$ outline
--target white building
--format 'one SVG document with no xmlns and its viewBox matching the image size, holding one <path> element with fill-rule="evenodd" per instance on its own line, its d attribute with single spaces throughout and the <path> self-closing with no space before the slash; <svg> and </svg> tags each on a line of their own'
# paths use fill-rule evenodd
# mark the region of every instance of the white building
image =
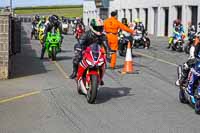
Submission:
<svg viewBox="0 0 200 133">
<path fill-rule="evenodd" d="M 198 22 L 200 22 L 200 0 L 84 0 L 84 11 L 83 18 L 84 16 L 84 21 L 87 25 L 89 19 L 96 17 L 99 17 L 104 18 L 109 16 L 110 12 L 115 10 L 118 11 L 118 19 L 121 20 L 121 18 L 125 17 L 127 18 L 129 22 L 134 20 L 136 18 L 140 18 L 143 22 L 146 28 L 150 34 L 153 34 L 159 36 L 167 36 L 171 35 L 172 31 L 172 25 L 174 20 L 179 18 L 182 22 L 186 30 L 188 26 L 189 21 L 197 27 Z"/>
</svg>

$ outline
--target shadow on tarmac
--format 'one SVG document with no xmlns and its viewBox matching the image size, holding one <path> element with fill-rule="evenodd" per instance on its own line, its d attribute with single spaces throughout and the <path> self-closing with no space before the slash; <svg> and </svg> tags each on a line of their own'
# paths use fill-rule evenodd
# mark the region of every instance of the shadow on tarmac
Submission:
<svg viewBox="0 0 200 133">
<path fill-rule="evenodd" d="M 39 60 L 39 56 L 38 58 L 36 52 L 33 48 L 32 50 L 30 39 L 30 34 L 29 34 L 26 32 L 22 24 L 21 39 L 21 53 L 16 55 L 13 60 L 13 73 L 11 77 L 12 78 L 16 78 L 28 76 L 44 73 L 48 72 L 47 71 L 45 68 L 45 67 L 41 61 Z"/>
<path fill-rule="evenodd" d="M 131 88 L 123 87 L 114 88 L 106 87 L 101 87 L 99 90 L 98 95 L 96 100 L 96 104 L 101 104 L 106 102 L 114 98 L 118 98 L 128 96 L 133 96 L 136 94 L 130 94 Z"/>
</svg>

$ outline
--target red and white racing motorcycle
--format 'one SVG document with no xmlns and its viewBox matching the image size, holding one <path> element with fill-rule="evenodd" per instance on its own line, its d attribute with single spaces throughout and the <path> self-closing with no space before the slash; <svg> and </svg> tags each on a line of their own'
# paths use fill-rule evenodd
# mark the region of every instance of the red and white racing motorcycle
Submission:
<svg viewBox="0 0 200 133">
<path fill-rule="evenodd" d="M 82 60 L 79 65 L 78 69 L 77 80 L 77 89 L 79 94 L 83 94 L 86 95 L 86 96 L 88 103 L 92 103 L 91 104 L 95 102 L 99 86 L 102 82 L 101 83 L 104 73 L 105 73 L 106 61 L 106 54 L 104 53 L 104 49 L 100 47 L 100 45 L 96 43 L 94 43 L 86 48 L 86 50 L 84 51 Z"/>
</svg>

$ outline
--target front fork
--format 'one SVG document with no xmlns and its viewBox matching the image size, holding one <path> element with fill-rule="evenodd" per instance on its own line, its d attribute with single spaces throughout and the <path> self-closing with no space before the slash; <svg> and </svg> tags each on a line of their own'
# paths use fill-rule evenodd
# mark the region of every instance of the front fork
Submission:
<svg viewBox="0 0 200 133">
<path fill-rule="evenodd" d="M 199 77 L 193 74 L 192 73 L 190 77 L 189 75 L 189 82 L 188 87 L 188 91 L 190 95 L 194 95 L 194 84 L 196 80 L 198 80 Z M 197 91 L 197 95 L 200 96 L 200 81 L 198 81 Z"/>
<path fill-rule="evenodd" d="M 90 72 L 90 71 L 88 68 L 86 71 L 86 89 L 89 90 L 90 88 L 90 84 L 91 80 L 90 75 L 94 74 L 98 75 L 98 81 L 102 80 L 101 79 L 100 75 L 99 77 L 100 73 L 99 68 L 97 69 L 97 73 L 95 72 Z"/>
</svg>

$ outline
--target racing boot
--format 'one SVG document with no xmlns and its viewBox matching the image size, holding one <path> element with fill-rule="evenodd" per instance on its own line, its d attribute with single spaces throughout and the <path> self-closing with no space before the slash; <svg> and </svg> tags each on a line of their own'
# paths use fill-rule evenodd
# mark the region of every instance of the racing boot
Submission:
<svg viewBox="0 0 200 133">
<path fill-rule="evenodd" d="M 74 63 L 73 64 L 73 71 L 71 75 L 70 74 L 69 78 L 72 79 L 76 78 L 78 69 L 78 65 Z"/>
<path fill-rule="evenodd" d="M 41 51 L 41 55 L 40 59 L 43 59 L 44 58 L 45 50 L 45 46 L 43 46 Z"/>
</svg>

